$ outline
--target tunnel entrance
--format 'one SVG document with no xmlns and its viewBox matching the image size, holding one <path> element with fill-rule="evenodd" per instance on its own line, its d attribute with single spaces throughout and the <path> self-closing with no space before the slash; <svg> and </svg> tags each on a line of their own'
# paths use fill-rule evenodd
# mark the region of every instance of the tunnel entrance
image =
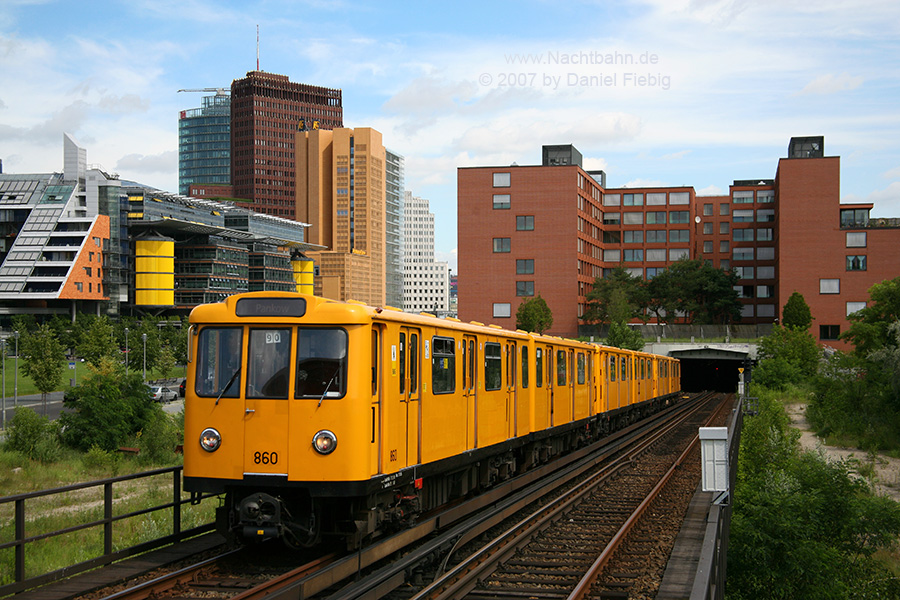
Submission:
<svg viewBox="0 0 900 600">
<path fill-rule="evenodd" d="M 706 390 L 727 393 L 736 393 L 738 389 L 739 373 L 740 368 L 745 368 L 745 381 L 748 381 L 750 361 L 746 352 L 723 350 L 706 347 L 694 349 L 674 351 L 670 353 L 672 357 L 680 359 L 681 363 L 681 381 L 683 390 L 689 392 L 697 392 Z"/>
</svg>

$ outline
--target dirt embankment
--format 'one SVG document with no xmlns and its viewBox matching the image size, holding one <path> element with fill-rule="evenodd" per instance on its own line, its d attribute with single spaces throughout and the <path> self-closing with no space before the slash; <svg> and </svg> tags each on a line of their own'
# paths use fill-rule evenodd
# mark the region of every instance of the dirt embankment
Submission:
<svg viewBox="0 0 900 600">
<path fill-rule="evenodd" d="M 869 479 L 877 494 L 887 496 L 900 502 L 900 459 L 879 455 L 872 456 L 859 449 L 828 446 L 812 432 L 806 418 L 806 404 L 786 404 L 786 409 L 793 426 L 800 431 L 801 435 L 800 441 L 802 448 L 824 452 L 826 456 L 835 460 L 850 460 L 859 462 L 855 470 L 859 473 L 870 475 Z"/>
</svg>

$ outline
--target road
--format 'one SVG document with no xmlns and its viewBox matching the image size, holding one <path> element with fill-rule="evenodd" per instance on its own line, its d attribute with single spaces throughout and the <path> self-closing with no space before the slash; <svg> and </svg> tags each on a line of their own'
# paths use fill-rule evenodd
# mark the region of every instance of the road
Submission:
<svg viewBox="0 0 900 600">
<path fill-rule="evenodd" d="M 40 415 L 45 415 L 51 420 L 58 418 L 63 409 L 63 392 L 52 392 L 47 395 L 46 412 L 44 414 L 44 407 L 42 403 L 42 396 L 38 394 L 19 396 L 17 405 L 31 408 Z M 8 425 L 14 414 L 14 397 L 5 397 L 5 423 Z M 166 412 L 174 414 L 180 412 L 183 408 L 183 399 L 179 398 L 178 400 L 167 403 L 163 407 Z M 0 403 L 0 413 L 2 413 L 2 403 Z"/>
</svg>

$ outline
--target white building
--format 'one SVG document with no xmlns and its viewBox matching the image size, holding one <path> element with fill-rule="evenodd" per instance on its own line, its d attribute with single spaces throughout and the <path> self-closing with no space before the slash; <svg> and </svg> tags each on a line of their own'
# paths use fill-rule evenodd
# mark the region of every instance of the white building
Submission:
<svg viewBox="0 0 900 600">
<path fill-rule="evenodd" d="M 403 255 L 404 295 L 403 310 L 407 312 L 426 312 L 446 316 L 449 310 L 449 267 L 447 262 L 434 262 L 434 214 L 429 211 L 429 200 L 416 197 L 406 190 L 404 206 L 404 250 Z"/>
</svg>

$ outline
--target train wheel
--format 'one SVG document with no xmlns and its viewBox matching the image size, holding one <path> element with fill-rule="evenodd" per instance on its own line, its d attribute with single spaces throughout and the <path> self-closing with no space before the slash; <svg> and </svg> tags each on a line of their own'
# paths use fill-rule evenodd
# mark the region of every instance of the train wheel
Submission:
<svg viewBox="0 0 900 600">
<path fill-rule="evenodd" d="M 306 519 L 301 519 L 298 523 L 285 509 L 284 513 L 284 533 L 283 537 L 285 544 L 294 549 L 309 548 L 318 544 L 321 539 L 321 520 L 317 514 L 317 505 L 313 503 L 314 508 L 310 510 Z"/>
</svg>

